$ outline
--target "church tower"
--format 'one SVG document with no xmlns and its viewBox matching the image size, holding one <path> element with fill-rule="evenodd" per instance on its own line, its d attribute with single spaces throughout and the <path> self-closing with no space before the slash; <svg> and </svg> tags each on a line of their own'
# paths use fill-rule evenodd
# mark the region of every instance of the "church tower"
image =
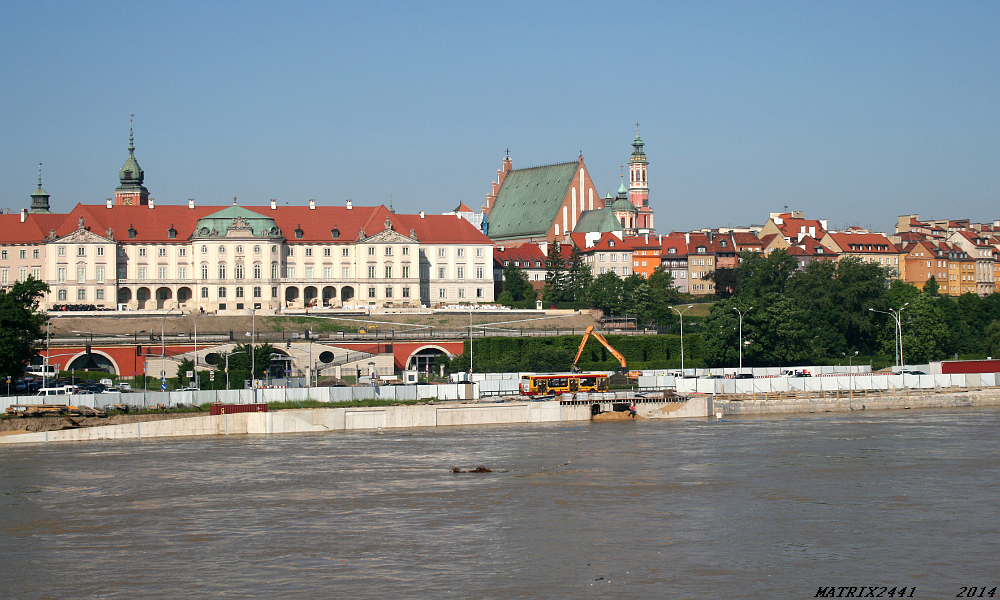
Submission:
<svg viewBox="0 0 1000 600">
<path fill-rule="evenodd" d="M 647 171 L 648 163 L 643 149 L 644 143 L 638 132 L 638 122 L 637 131 L 632 143 L 633 151 L 629 160 L 630 178 L 629 192 L 630 200 L 639 212 L 636 227 L 643 233 L 653 233 L 653 212 L 649 205 L 649 191 L 647 181 Z"/>
<path fill-rule="evenodd" d="M 49 196 L 42 188 L 41 168 L 42 164 L 39 162 L 39 179 L 38 188 L 35 192 L 31 194 L 32 202 L 31 207 L 29 212 L 34 213 L 50 213 Z"/>
<path fill-rule="evenodd" d="M 115 205 L 149 205 L 149 192 L 143 185 L 144 173 L 134 157 L 134 142 L 132 126 L 130 117 L 129 155 L 119 174 L 120 184 L 115 191 Z"/>
</svg>

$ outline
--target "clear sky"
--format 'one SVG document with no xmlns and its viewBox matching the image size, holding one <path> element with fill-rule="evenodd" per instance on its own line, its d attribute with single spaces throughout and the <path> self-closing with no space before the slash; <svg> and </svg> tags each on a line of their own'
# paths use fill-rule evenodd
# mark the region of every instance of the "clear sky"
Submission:
<svg viewBox="0 0 1000 600">
<path fill-rule="evenodd" d="M 890 231 L 898 214 L 918 213 L 924 218 L 1000 219 L 1000 2 L 571 2 L 229 3 L 207 2 L 4 2 L 0 39 L 2 51 L 0 207 L 28 207 L 40 163 L 54 210 L 67 211 L 78 202 L 102 204 L 118 184 L 118 171 L 127 157 L 129 114 L 134 112 L 136 155 L 156 203 L 181 204 L 192 196 L 200 204 L 266 204 L 271 197 L 290 204 L 388 203 L 391 194 L 396 212 L 446 212 L 462 201 L 475 209 L 483 204 L 507 148 L 516 168 L 574 160 L 581 152 L 601 195 L 619 186 L 619 165 L 627 163 L 638 120 L 649 163 L 650 198 L 659 232 L 764 222 L 771 211 L 804 210 L 807 218 L 827 218 L 832 226 L 860 225 Z"/>
</svg>

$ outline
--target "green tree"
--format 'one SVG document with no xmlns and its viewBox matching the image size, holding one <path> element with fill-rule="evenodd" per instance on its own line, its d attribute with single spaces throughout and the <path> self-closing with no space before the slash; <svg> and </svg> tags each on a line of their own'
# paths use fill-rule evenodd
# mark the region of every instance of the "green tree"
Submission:
<svg viewBox="0 0 1000 600">
<path fill-rule="evenodd" d="M 178 387 L 183 387 L 188 385 L 189 379 L 187 376 L 187 372 L 194 372 L 195 370 L 193 360 L 185 358 L 179 364 L 176 378 Z"/>
<path fill-rule="evenodd" d="M 24 281 L 15 282 L 8 291 L 0 291 L 0 373 L 15 378 L 21 376 L 32 358 L 38 354 L 37 340 L 43 337 L 42 326 L 47 321 L 47 316 L 38 310 L 38 300 L 50 289 L 45 283 L 30 276 Z"/>
<path fill-rule="evenodd" d="M 718 298 L 728 298 L 733 296 L 736 292 L 738 282 L 737 269 L 722 267 L 710 272 L 707 278 L 714 283 L 715 293 Z"/>
<path fill-rule="evenodd" d="M 939 285 L 937 282 L 935 277 L 932 274 L 925 283 L 922 291 L 926 294 L 930 296 L 937 296 L 939 291 Z"/>
<path fill-rule="evenodd" d="M 1000 320 L 995 320 L 985 329 L 985 347 L 990 357 L 1000 357 Z"/>
<path fill-rule="evenodd" d="M 576 302 L 580 302 L 585 301 L 587 290 L 592 280 L 592 274 L 590 266 L 585 261 L 583 255 L 578 246 L 574 245 L 567 263 L 566 284 L 566 300 Z"/>
<path fill-rule="evenodd" d="M 231 374 L 237 371 L 251 373 L 251 355 L 254 359 L 253 378 L 265 378 L 271 361 L 271 355 L 277 351 L 270 343 L 263 344 L 240 344 L 235 346 L 229 356 L 229 367 Z M 219 359 L 216 366 L 225 369 L 227 353 L 219 353 Z"/>
<path fill-rule="evenodd" d="M 623 306 L 622 281 L 615 273 L 607 272 L 596 277 L 589 289 L 588 300 L 594 308 L 601 310 L 606 314 L 621 314 Z"/>
<path fill-rule="evenodd" d="M 542 299 L 546 305 L 553 303 L 564 301 L 567 285 L 567 265 L 564 257 L 561 251 L 561 245 L 557 243 L 553 243 L 549 245 L 546 261 L 546 270 L 545 283 L 542 292 Z"/>
<path fill-rule="evenodd" d="M 534 300 L 536 296 L 536 292 L 530 282 L 526 273 L 520 268 L 511 264 L 504 268 L 503 273 L 503 292 L 510 294 L 512 302 L 518 302 L 526 300 Z"/>
<path fill-rule="evenodd" d="M 737 295 L 744 298 L 753 298 L 762 297 L 770 293 L 784 293 L 786 284 L 798 267 L 798 260 L 781 248 L 766 256 L 756 252 L 744 251 L 740 256 L 740 262 L 737 268 Z"/>
<path fill-rule="evenodd" d="M 901 312 L 901 318 L 904 361 L 909 364 L 917 364 L 941 359 L 947 356 L 946 346 L 948 338 L 947 327 L 938 305 L 938 299 L 924 294 L 920 294 Z M 894 324 L 890 320 L 892 335 L 883 335 L 886 350 L 893 347 L 895 333 Z"/>
</svg>

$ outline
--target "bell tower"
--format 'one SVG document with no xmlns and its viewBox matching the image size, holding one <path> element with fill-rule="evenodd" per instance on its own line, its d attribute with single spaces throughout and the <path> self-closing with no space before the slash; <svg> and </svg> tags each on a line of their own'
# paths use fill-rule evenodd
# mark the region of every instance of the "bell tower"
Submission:
<svg viewBox="0 0 1000 600">
<path fill-rule="evenodd" d="M 132 125 L 132 117 L 130 117 L 129 155 L 119 174 L 120 184 L 115 191 L 115 205 L 149 205 L 149 191 L 143 186 L 144 172 L 138 164 L 134 154 L 134 141 Z"/>
<path fill-rule="evenodd" d="M 644 143 L 639 134 L 639 123 L 636 123 L 636 134 L 632 142 L 633 151 L 629 160 L 630 179 L 629 190 L 629 198 L 631 202 L 638 210 L 637 229 L 643 230 L 647 233 L 651 233 L 653 228 L 653 212 L 649 205 L 649 190 L 647 180 L 647 172 L 648 162 L 643 149 Z"/>
</svg>

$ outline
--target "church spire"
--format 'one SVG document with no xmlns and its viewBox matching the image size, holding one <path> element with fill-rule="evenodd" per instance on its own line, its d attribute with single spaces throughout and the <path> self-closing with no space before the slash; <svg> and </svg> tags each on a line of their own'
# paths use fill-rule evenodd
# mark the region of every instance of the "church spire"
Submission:
<svg viewBox="0 0 1000 600">
<path fill-rule="evenodd" d="M 139 165 L 134 154 L 135 148 L 134 144 L 133 121 L 134 114 L 130 114 L 130 128 L 128 149 L 129 155 L 119 174 L 120 184 L 115 191 L 116 205 L 148 205 L 148 190 L 143 186 L 144 178 L 144 172 Z"/>
<path fill-rule="evenodd" d="M 42 177 L 41 173 L 42 163 L 39 163 L 38 188 L 35 192 L 31 194 L 32 202 L 30 210 L 31 213 L 50 213 L 49 196 L 42 188 Z"/>
</svg>

